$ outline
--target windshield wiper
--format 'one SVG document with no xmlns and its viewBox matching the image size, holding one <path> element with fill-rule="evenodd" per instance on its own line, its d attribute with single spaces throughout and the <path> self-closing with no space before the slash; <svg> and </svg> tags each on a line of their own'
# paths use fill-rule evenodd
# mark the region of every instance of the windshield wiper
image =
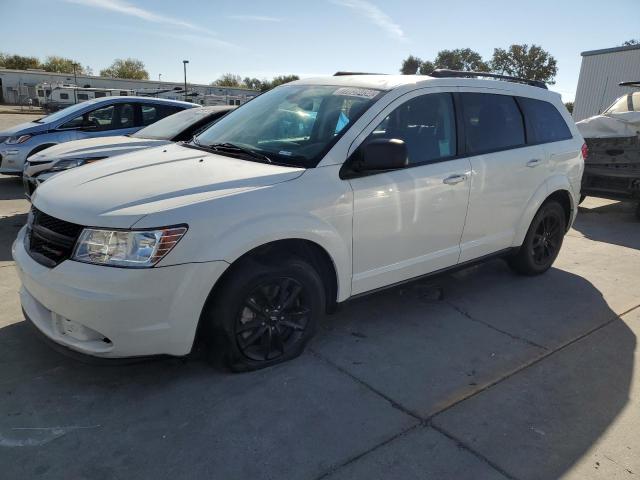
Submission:
<svg viewBox="0 0 640 480">
<path fill-rule="evenodd" d="M 197 142 L 194 137 L 194 142 L 199 146 L 207 148 L 217 152 L 236 153 L 243 154 L 267 163 L 273 163 L 271 159 L 268 156 L 251 149 L 232 143 L 228 142 L 220 143 L 216 143 L 208 145 L 203 145 Z"/>
</svg>

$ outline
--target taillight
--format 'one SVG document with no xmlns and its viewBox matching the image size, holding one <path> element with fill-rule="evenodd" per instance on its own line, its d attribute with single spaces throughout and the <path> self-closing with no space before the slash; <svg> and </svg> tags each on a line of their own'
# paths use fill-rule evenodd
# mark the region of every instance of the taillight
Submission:
<svg viewBox="0 0 640 480">
<path fill-rule="evenodd" d="M 581 151 L 583 159 L 584 160 L 586 160 L 588 156 L 589 152 L 588 146 L 585 142 L 582 146 Z"/>
</svg>

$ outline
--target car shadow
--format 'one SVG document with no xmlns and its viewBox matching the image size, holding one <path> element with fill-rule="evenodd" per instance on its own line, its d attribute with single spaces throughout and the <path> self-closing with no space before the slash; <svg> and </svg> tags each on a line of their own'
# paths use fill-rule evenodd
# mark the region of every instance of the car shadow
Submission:
<svg viewBox="0 0 640 480">
<path fill-rule="evenodd" d="M 186 472 L 200 478 L 221 468 L 227 478 L 249 477 L 251 465 L 261 465 L 263 477 L 281 476 L 287 470 L 290 478 L 314 478 L 371 447 L 351 444 L 382 425 L 386 414 L 406 409 L 426 418 L 436 418 L 441 426 L 494 462 L 525 473 L 523 477 L 557 478 L 591 449 L 628 403 L 634 363 L 635 335 L 622 321 L 607 339 L 573 359 L 516 384 L 521 374 L 512 373 L 535 362 L 533 369 L 547 365 L 549 350 L 532 345 L 505 326 L 492 326 L 492 317 L 519 310 L 512 320 L 520 330 L 551 329 L 555 323 L 570 322 L 572 327 L 563 342 L 568 343 L 616 317 L 598 290 L 584 278 L 554 268 L 544 277 L 526 278 L 514 276 L 499 261 L 427 282 L 416 282 L 355 300 L 327 319 L 308 353 L 289 363 L 257 372 L 234 375 L 196 359 L 161 358 L 125 365 L 90 365 L 62 355 L 43 343 L 24 321 L 0 328 L 0 443 L 31 447 L 4 449 L 11 457 L 9 476 L 27 478 L 39 472 L 77 478 L 108 477 L 123 469 L 145 478 L 175 478 Z M 465 308 L 454 308 L 463 294 L 489 304 L 476 313 L 464 312 Z M 396 404 L 379 412 L 366 399 L 376 391 Z M 544 423 L 545 435 L 521 435 L 522 422 Z M 109 459 L 110 471 L 98 471 L 99 459 Z M 342 391 L 335 379 L 353 385 L 354 390 Z M 469 417 L 465 404 L 468 397 L 474 414 Z M 353 417 L 355 431 L 343 430 Z M 67 461 L 69 451 L 75 452 L 73 466 Z M 450 416 L 441 420 L 439 414 L 447 408 Z M 512 388 L 501 394 L 502 383 Z M 551 317 L 540 323 L 540 315 Z"/>
<path fill-rule="evenodd" d="M 21 178 L 17 176 L 8 176 L 0 174 L 0 200 L 15 200 L 24 199 L 25 197 L 24 191 L 22 183 Z"/>
<path fill-rule="evenodd" d="M 618 245 L 640 250 L 640 222 L 635 215 L 636 203 L 630 202 L 616 202 L 592 208 L 579 207 L 579 212 L 574 224 L 573 229 L 580 233 L 585 237 L 594 240 Z"/>
</svg>

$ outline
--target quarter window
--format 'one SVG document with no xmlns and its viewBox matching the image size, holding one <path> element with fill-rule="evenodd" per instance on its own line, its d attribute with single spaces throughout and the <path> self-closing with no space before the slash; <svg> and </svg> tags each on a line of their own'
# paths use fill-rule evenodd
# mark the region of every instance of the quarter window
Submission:
<svg viewBox="0 0 640 480">
<path fill-rule="evenodd" d="M 467 154 L 477 154 L 524 146 L 525 142 L 525 133 L 522 116 L 514 98 L 507 95 L 503 95 L 479 93 L 460 93 L 463 107 L 462 118 L 465 131 Z"/>
<path fill-rule="evenodd" d="M 544 143 L 553 142 L 570 139 L 572 135 L 562 116 L 558 111 L 555 106 L 548 102 L 529 98 L 517 98 L 522 108 L 527 126 L 528 143 Z"/>
<path fill-rule="evenodd" d="M 404 141 L 408 151 L 409 164 L 419 164 L 437 161 L 456 155 L 456 133 L 455 116 L 452 97 L 449 93 L 424 95 L 411 99 L 394 110 L 378 125 L 365 141 L 382 138 L 399 139 Z"/>
</svg>

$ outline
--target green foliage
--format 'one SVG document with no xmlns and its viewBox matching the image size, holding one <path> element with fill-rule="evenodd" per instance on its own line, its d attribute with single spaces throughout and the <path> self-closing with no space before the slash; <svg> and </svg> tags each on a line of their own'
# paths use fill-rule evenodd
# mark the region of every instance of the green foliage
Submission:
<svg viewBox="0 0 640 480">
<path fill-rule="evenodd" d="M 574 106 L 574 102 L 565 102 L 564 104 L 568 111 L 572 114 L 573 112 Z"/>
<path fill-rule="evenodd" d="M 242 79 L 239 75 L 234 74 L 230 73 L 226 73 L 219 78 L 210 85 L 222 86 L 227 87 L 244 87 Z"/>
<path fill-rule="evenodd" d="M 512 45 L 507 49 L 496 48 L 491 61 L 485 61 L 479 53 L 469 48 L 439 51 L 433 61 L 423 61 L 418 57 L 411 55 L 402 61 L 400 72 L 404 74 L 418 74 L 429 75 L 435 68 L 443 68 L 455 70 L 489 72 L 493 71 L 504 74 L 513 75 L 534 80 L 539 80 L 552 84 L 557 71 L 557 63 L 555 58 L 539 46 L 535 45 Z"/>
<path fill-rule="evenodd" d="M 100 76 L 141 80 L 145 80 L 149 79 L 149 75 L 145 68 L 144 63 L 140 60 L 130 58 L 125 59 L 115 59 L 111 66 L 100 71 Z"/>
<path fill-rule="evenodd" d="M 0 53 L 0 67 L 11 69 L 16 69 L 21 70 L 42 68 L 39 59 L 35 57 L 31 57 L 16 55 L 12 55 Z"/>
<path fill-rule="evenodd" d="M 631 39 L 626 41 L 621 45 L 624 46 L 631 46 L 640 45 L 640 40 L 638 39 Z"/>
<path fill-rule="evenodd" d="M 403 60 L 400 70 L 401 74 L 410 75 L 416 74 L 421 67 L 423 62 L 420 58 L 410 55 L 409 57 Z"/>
<path fill-rule="evenodd" d="M 40 67 L 49 72 L 67 73 L 70 74 L 74 73 L 74 66 L 77 74 L 81 74 L 92 75 L 92 70 L 89 66 L 84 67 L 78 62 L 71 59 L 58 56 L 48 56 Z"/>
<path fill-rule="evenodd" d="M 477 71 L 488 72 L 490 69 L 488 64 L 482 58 L 480 54 L 468 48 L 464 49 L 444 50 L 439 51 L 433 63 L 435 64 L 436 68 L 443 68 L 455 70 L 470 71 Z"/>
<path fill-rule="evenodd" d="M 510 46 L 507 50 L 499 48 L 494 49 L 494 53 L 491 63 L 492 70 L 499 73 L 516 76 L 533 80 L 539 80 L 550 84 L 554 84 L 554 78 L 558 71 L 556 59 L 541 47 L 533 44 L 530 47 L 526 44 L 519 45 L 515 44 Z"/>
<path fill-rule="evenodd" d="M 266 81 L 262 82 L 261 91 L 265 92 L 280 85 L 294 81 L 299 79 L 299 76 L 289 74 L 291 75 L 283 75 L 274 77 L 270 83 Z"/>
</svg>

